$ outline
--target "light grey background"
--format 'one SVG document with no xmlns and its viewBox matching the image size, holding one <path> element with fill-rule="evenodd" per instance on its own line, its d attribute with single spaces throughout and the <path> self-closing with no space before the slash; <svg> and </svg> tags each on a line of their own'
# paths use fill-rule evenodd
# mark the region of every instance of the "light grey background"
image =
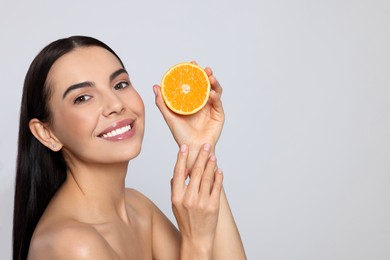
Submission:
<svg viewBox="0 0 390 260">
<path fill-rule="evenodd" d="M 131 75 L 133 82 L 144 99 L 147 115 L 147 127 L 142 154 L 129 167 L 127 185 L 138 189 L 148 196 L 172 219 L 169 197 L 169 184 L 177 148 L 154 103 L 152 85 L 159 82 L 164 72 L 174 63 L 196 59 L 202 66 L 211 65 L 224 88 L 223 98 L 227 119 L 217 152 L 220 165 L 225 173 L 225 186 L 249 259 L 390 259 L 390 0 L 271 1 L 253 0 L 230 1 L 216 0 L 181 1 L 177 0 L 153 1 L 38 1 L 1 1 L 0 8 L 0 71 L 1 75 L 0 130 L 0 245 L 1 259 L 10 259 L 14 179 L 19 107 L 23 80 L 29 64 L 40 49 L 55 39 L 77 34 L 91 35 L 105 41 L 121 56 Z"/>
</svg>

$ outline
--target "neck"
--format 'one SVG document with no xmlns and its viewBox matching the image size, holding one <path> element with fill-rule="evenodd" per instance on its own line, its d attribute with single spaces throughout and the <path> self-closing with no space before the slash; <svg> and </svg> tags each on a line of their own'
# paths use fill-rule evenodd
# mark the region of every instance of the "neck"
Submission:
<svg viewBox="0 0 390 260">
<path fill-rule="evenodd" d="M 125 180 L 128 163 L 102 165 L 92 165 L 88 164 L 88 167 L 81 165 L 68 169 L 67 179 L 64 185 L 64 188 L 68 189 L 76 201 L 80 202 L 82 209 L 80 218 L 88 222 L 95 222 L 106 221 L 113 218 L 119 217 L 125 222 L 129 221 L 126 210 L 125 191 Z"/>
</svg>

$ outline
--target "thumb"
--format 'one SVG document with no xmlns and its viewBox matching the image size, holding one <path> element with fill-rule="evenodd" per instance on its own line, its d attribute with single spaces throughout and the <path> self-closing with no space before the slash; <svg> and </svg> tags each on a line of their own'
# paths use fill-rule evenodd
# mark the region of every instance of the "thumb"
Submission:
<svg viewBox="0 0 390 260">
<path fill-rule="evenodd" d="M 166 105 L 163 99 L 161 92 L 161 88 L 159 85 L 155 85 L 154 84 L 153 89 L 155 96 L 155 103 L 158 108 L 163 116 L 166 122 L 169 122 L 173 117 L 173 113 Z"/>
</svg>

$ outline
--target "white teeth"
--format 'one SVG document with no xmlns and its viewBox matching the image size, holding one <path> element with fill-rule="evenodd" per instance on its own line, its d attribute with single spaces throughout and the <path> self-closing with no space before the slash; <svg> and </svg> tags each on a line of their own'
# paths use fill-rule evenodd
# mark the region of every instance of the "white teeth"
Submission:
<svg viewBox="0 0 390 260">
<path fill-rule="evenodd" d="M 131 130 L 131 126 L 130 125 L 126 125 L 128 126 L 125 126 L 121 128 L 116 129 L 110 132 L 103 134 L 104 139 L 105 138 L 109 137 L 113 137 L 117 135 L 122 134 L 130 130 Z"/>
</svg>

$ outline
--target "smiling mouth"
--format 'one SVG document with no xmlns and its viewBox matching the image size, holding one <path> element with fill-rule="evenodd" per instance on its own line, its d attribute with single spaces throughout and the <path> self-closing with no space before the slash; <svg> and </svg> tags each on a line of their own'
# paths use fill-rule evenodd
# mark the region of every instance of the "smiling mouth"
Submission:
<svg viewBox="0 0 390 260">
<path fill-rule="evenodd" d="M 111 131 L 100 135 L 100 137 L 107 138 L 114 137 L 118 135 L 122 134 L 131 130 L 132 128 L 130 124 L 125 126 Z"/>
</svg>

